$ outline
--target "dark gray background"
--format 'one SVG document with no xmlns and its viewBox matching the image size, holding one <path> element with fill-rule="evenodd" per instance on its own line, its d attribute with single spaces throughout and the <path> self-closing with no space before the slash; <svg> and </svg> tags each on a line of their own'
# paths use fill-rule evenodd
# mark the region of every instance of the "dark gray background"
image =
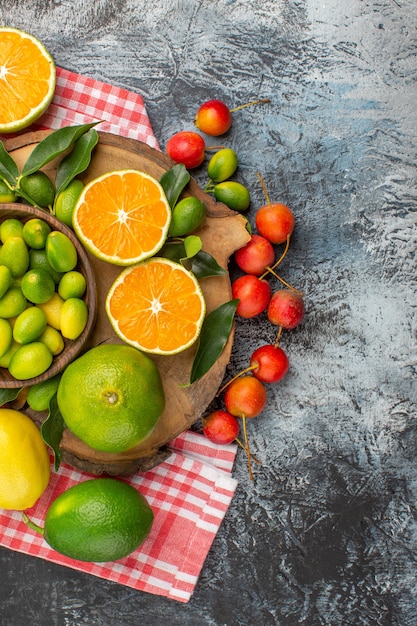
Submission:
<svg viewBox="0 0 417 626">
<path fill-rule="evenodd" d="M 233 128 L 222 142 L 236 150 L 240 160 L 238 179 L 252 190 L 251 220 L 264 199 L 255 171 L 261 171 L 272 199 L 287 203 L 296 214 L 297 225 L 290 252 L 281 270 L 284 277 L 306 292 L 307 313 L 304 324 L 281 340 L 291 359 L 291 371 L 282 383 L 269 388 L 268 408 L 249 427 L 252 450 L 264 462 L 253 483 L 248 480 L 245 455 L 239 453 L 234 472 L 239 488 L 208 557 L 191 602 L 187 606 L 138 592 L 32 558 L 1 549 L 0 620 L 1 626 L 40 625 L 192 625 L 416 626 L 417 622 L 416 577 L 417 543 L 416 370 L 416 145 L 417 141 L 416 82 L 417 5 L 414 0 L 125 0 L 21 1 L 1 0 L 0 22 L 29 31 L 45 43 L 60 66 L 140 92 L 144 97 L 155 134 L 162 148 L 173 132 L 190 128 L 198 105 L 210 97 L 223 98 L 230 107 L 261 97 L 271 97 L 272 103 L 235 113 Z M 274 332 L 264 317 L 237 323 L 234 353 L 227 377 L 246 366 L 252 349 L 274 338 Z M 202 167 L 194 174 L 202 185 L 207 181 Z"/>
</svg>

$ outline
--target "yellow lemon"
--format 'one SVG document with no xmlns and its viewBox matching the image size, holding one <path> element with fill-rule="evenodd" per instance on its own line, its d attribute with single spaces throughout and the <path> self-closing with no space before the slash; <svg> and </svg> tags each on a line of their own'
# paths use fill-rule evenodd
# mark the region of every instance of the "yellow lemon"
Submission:
<svg viewBox="0 0 417 626">
<path fill-rule="evenodd" d="M 56 329 L 51 326 L 47 325 L 43 333 L 39 336 L 39 340 L 49 349 L 53 356 L 56 356 L 62 352 L 65 346 L 64 340 L 60 332 Z"/>
<path fill-rule="evenodd" d="M 2 452 L 0 456 L 0 508 L 12 510 L 23 510 L 33 506 L 47 487 L 50 476 L 50 460 L 48 451 L 39 430 L 31 419 L 21 412 L 10 409 L 1 408 L 0 413 L 0 448 Z"/>
</svg>

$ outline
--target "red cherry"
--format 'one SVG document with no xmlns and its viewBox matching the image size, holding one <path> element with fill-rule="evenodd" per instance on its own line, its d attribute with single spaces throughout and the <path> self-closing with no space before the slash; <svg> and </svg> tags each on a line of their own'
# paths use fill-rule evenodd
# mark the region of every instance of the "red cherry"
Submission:
<svg viewBox="0 0 417 626">
<path fill-rule="evenodd" d="M 240 427 L 238 421 L 235 416 L 224 410 L 217 410 L 202 419 L 203 430 L 203 434 L 211 441 L 218 444 L 229 444 L 235 440 L 239 432 Z"/>
<path fill-rule="evenodd" d="M 275 292 L 272 296 L 269 303 L 267 313 L 269 321 L 273 324 L 280 326 L 285 329 L 292 329 L 299 325 L 303 318 L 305 310 L 303 297 L 291 290 L 287 289 L 282 289 Z"/>
<path fill-rule="evenodd" d="M 272 203 L 259 208 L 255 217 L 256 228 L 260 234 L 274 244 L 280 244 L 286 242 L 288 236 L 292 234 L 295 223 L 294 215 L 289 207 L 280 203 Z"/>
<path fill-rule="evenodd" d="M 166 147 L 166 152 L 171 159 L 177 163 L 181 163 L 188 169 L 192 169 L 198 167 L 203 161 L 205 157 L 205 143 L 203 138 L 199 134 L 192 131 L 180 131 L 172 136 L 167 142 Z"/>
<path fill-rule="evenodd" d="M 266 404 L 267 396 L 265 388 L 262 382 L 253 376 L 247 375 L 233 380 L 227 388 L 225 392 L 224 401 L 227 411 L 237 417 L 253 418 L 260 414 Z"/>
<path fill-rule="evenodd" d="M 198 110 L 195 119 L 195 124 L 197 128 L 206 134 L 212 136 L 218 136 L 226 133 L 229 129 L 232 123 L 232 116 L 228 107 L 221 100 L 212 99 L 202 104 Z"/>
<path fill-rule="evenodd" d="M 251 318 L 256 316 L 263 312 L 267 307 L 271 296 L 271 289 L 269 284 L 266 280 L 260 279 L 255 276 L 247 274 L 236 279 L 232 284 L 232 298 L 240 300 L 236 310 L 236 314 L 244 318 Z"/>
<path fill-rule="evenodd" d="M 235 259 L 237 264 L 245 273 L 259 276 L 265 272 L 266 267 L 270 267 L 273 263 L 275 258 L 275 252 L 273 246 L 266 238 L 256 234 L 252 234 L 251 238 L 247 244 L 235 252 Z"/>
<path fill-rule="evenodd" d="M 267 344 L 256 349 L 252 355 L 250 361 L 250 365 L 253 376 L 266 383 L 272 383 L 277 382 L 283 378 L 287 374 L 289 367 L 289 361 L 287 355 L 279 346 L 275 346 L 271 344 Z"/>
</svg>

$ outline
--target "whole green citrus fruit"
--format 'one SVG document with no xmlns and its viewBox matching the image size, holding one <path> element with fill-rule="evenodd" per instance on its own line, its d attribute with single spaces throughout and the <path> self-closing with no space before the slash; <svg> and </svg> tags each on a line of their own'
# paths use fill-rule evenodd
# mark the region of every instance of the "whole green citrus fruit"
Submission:
<svg viewBox="0 0 417 626">
<path fill-rule="evenodd" d="M 23 177 L 20 179 L 19 188 L 23 193 L 25 198 L 33 202 L 37 206 L 44 208 L 52 206 L 55 196 L 55 189 L 53 183 L 43 171 L 38 171 Z"/>
<path fill-rule="evenodd" d="M 98 562 L 107 562 L 123 558 L 135 550 L 147 537 L 152 526 L 154 515 L 145 497 L 129 484 L 113 478 L 96 478 L 87 480 L 71 487 L 57 497 L 50 506 L 47 512 L 43 529 L 33 524 L 31 526 L 43 534 L 45 541 L 55 550 L 71 558 L 83 561 Z"/>
<path fill-rule="evenodd" d="M 97 450 L 116 453 L 125 451 L 138 444 L 150 435 L 163 411 L 165 404 L 165 396 L 160 373 L 155 363 L 145 354 L 133 347 L 122 344 L 102 344 L 89 350 L 70 364 L 64 371 L 59 384 L 57 396 L 58 405 L 67 427 L 80 439 L 92 448 Z"/>
</svg>

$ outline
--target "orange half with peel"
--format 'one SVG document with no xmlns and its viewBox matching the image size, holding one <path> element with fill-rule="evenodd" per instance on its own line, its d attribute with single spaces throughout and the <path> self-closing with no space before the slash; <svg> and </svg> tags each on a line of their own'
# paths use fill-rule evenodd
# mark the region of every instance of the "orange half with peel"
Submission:
<svg viewBox="0 0 417 626">
<path fill-rule="evenodd" d="M 180 264 L 164 258 L 156 257 L 123 270 L 111 287 L 107 295 L 105 307 L 111 324 L 120 338 L 127 343 L 145 352 L 161 355 L 167 355 L 179 353 L 191 346 L 197 339 L 200 333 L 206 310 L 205 300 L 199 284 L 195 276 Z"/>
<path fill-rule="evenodd" d="M 72 218 L 74 230 L 83 244 L 94 256 L 113 264 L 123 266 L 135 264 L 156 254 L 166 240 L 171 219 L 171 210 L 162 187 L 158 181 L 151 176 L 141 171 L 127 169 L 106 173 L 88 183 L 84 188 L 76 204 Z"/>
<path fill-rule="evenodd" d="M 0 27 L 0 133 L 9 133 L 16 132 L 28 126 L 42 115 L 51 102 L 55 91 L 56 77 L 56 70 L 54 62 L 50 54 L 38 39 L 18 29 L 6 27 Z"/>
</svg>

